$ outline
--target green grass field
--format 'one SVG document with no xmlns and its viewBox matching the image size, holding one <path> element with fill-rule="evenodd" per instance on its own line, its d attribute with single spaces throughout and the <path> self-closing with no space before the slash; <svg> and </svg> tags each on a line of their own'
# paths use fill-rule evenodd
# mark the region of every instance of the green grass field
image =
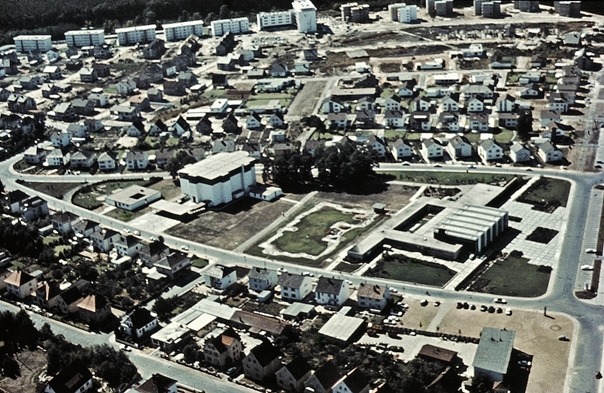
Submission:
<svg viewBox="0 0 604 393">
<path fill-rule="evenodd" d="M 130 181 L 109 181 L 84 187 L 74 195 L 72 202 L 76 205 L 84 208 L 92 210 L 102 206 L 103 203 L 102 198 L 118 190 L 134 185 L 144 185 L 149 182 L 142 180 L 132 180 Z"/>
<path fill-rule="evenodd" d="M 395 255 L 387 259 L 380 260 L 375 268 L 365 273 L 369 276 L 420 284 L 441 287 L 445 285 L 456 273 L 444 266 L 436 263 L 418 260 L 399 255 Z"/>
<path fill-rule="evenodd" d="M 344 213 L 338 210 L 330 208 L 324 208 L 305 216 L 296 226 L 298 231 L 284 231 L 282 236 L 276 239 L 273 243 L 280 251 L 291 253 L 306 253 L 312 255 L 318 255 L 327 248 L 327 243 L 320 240 L 327 235 L 330 227 L 337 222 L 341 222 L 354 223 L 353 215 L 349 213 Z"/>
<path fill-rule="evenodd" d="M 510 182 L 514 177 L 514 175 L 492 174 L 467 173 L 461 172 L 435 172 L 395 171 L 381 171 L 377 168 L 376 172 L 394 176 L 397 180 L 422 183 L 427 183 L 447 185 L 475 184 L 480 183 L 492 184 L 502 182 Z"/>
<path fill-rule="evenodd" d="M 533 204 L 540 205 L 545 201 L 546 203 L 564 207 L 566 206 L 571 186 L 570 182 L 563 180 L 542 177 L 529 188 L 519 199 L 519 201 Z"/>
<path fill-rule="evenodd" d="M 472 291 L 489 293 L 495 295 L 529 297 L 536 297 L 544 294 L 547 290 L 548 285 L 551 272 L 550 268 L 528 264 L 529 259 L 511 255 L 502 261 L 497 261 L 480 276 L 469 289 Z"/>
</svg>

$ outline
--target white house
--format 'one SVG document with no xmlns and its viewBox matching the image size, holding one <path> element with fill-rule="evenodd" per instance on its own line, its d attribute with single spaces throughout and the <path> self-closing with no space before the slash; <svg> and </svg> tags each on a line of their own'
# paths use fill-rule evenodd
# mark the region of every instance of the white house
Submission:
<svg viewBox="0 0 604 393">
<path fill-rule="evenodd" d="M 271 269 L 255 267 L 253 267 L 248 275 L 248 284 L 250 289 L 255 291 L 260 292 L 264 290 L 271 289 L 277 285 L 278 281 L 278 276 L 276 271 Z"/>
<path fill-rule="evenodd" d="M 232 267 L 220 265 L 216 265 L 204 272 L 204 282 L 207 287 L 215 289 L 219 291 L 223 291 L 229 288 L 233 284 L 237 281 L 236 269 Z"/>
<path fill-rule="evenodd" d="M 346 110 L 346 107 L 343 102 L 339 99 L 335 97 L 328 97 L 322 102 L 321 107 L 322 113 L 338 113 Z"/>
<path fill-rule="evenodd" d="M 361 372 L 359 368 L 355 368 L 334 385 L 332 389 L 332 393 L 369 393 L 369 382 L 366 376 Z"/>
<path fill-rule="evenodd" d="M 98 156 L 97 161 L 97 163 L 100 171 L 110 171 L 116 169 L 116 160 L 111 152 L 103 152 Z"/>
<path fill-rule="evenodd" d="M 24 299 L 29 296 L 36 291 L 37 287 L 37 279 L 33 276 L 25 272 L 21 271 L 13 271 L 9 276 L 4 279 L 4 284 L 6 285 L 6 289 L 9 295 L 16 297 L 20 299 Z"/>
<path fill-rule="evenodd" d="M 521 144 L 517 142 L 513 142 L 510 148 L 510 157 L 512 161 L 517 163 L 520 162 L 526 162 L 531 160 L 531 154 L 530 150 L 525 147 Z"/>
<path fill-rule="evenodd" d="M 497 144 L 496 142 L 491 139 L 487 140 L 484 140 L 479 143 L 477 149 L 478 154 L 485 163 L 486 161 L 499 160 L 503 158 L 503 151 L 502 147 Z"/>
<path fill-rule="evenodd" d="M 90 371 L 78 362 L 74 361 L 67 366 L 51 379 L 44 388 L 43 393 L 83 393 L 93 389 L 93 377 Z"/>
<path fill-rule="evenodd" d="M 427 112 L 430 110 L 431 106 L 431 102 L 422 97 L 418 97 L 412 101 L 410 105 L 409 110 L 413 112 Z"/>
<path fill-rule="evenodd" d="M 546 163 L 554 162 L 562 160 L 564 156 L 563 152 L 554 145 L 549 140 L 544 142 L 537 145 L 537 152 L 542 161 Z"/>
<path fill-rule="evenodd" d="M 325 277 L 320 277 L 315 288 L 315 301 L 319 304 L 328 306 L 339 307 L 347 300 L 350 294 L 349 291 L 349 285 L 343 280 Z"/>
<path fill-rule="evenodd" d="M 473 97 L 466 101 L 465 104 L 467 112 L 482 112 L 485 110 L 485 106 L 483 100 L 479 98 L 475 97 Z"/>
<path fill-rule="evenodd" d="M 428 160 L 438 158 L 442 158 L 444 153 L 444 149 L 442 144 L 437 140 L 433 138 L 422 140 L 422 144 L 421 151 L 423 156 Z"/>
<path fill-rule="evenodd" d="M 516 107 L 517 107 L 516 100 L 512 95 L 506 94 L 506 95 L 499 98 L 496 103 L 496 107 L 498 112 L 511 112 L 515 111 Z"/>
<path fill-rule="evenodd" d="M 57 148 L 49 152 L 46 158 L 47 165 L 50 167 L 61 167 L 67 164 L 70 160 L 70 153 L 64 153 L 61 149 Z"/>
<path fill-rule="evenodd" d="M 447 150 L 452 158 L 459 158 L 468 157 L 472 156 L 472 146 L 466 138 L 458 135 L 457 135 L 450 139 L 447 148 Z"/>
<path fill-rule="evenodd" d="M 304 381 L 312 374 L 312 370 L 306 361 L 302 357 L 298 356 L 278 370 L 275 374 L 278 385 L 286 391 L 295 392 L 300 392 L 304 386 Z"/>
<path fill-rule="evenodd" d="M 268 341 L 265 341 L 251 349 L 250 353 L 243 359 L 243 371 L 245 376 L 253 380 L 260 381 L 276 372 L 281 367 L 279 350 Z"/>
<path fill-rule="evenodd" d="M 282 300 L 295 301 L 300 301 L 307 297 L 312 292 L 312 280 L 309 276 L 305 276 L 297 274 L 293 274 L 284 272 L 280 275 L 278 283 L 281 289 L 281 296 Z"/>
<path fill-rule="evenodd" d="M 448 97 L 443 98 L 441 102 L 439 107 L 442 112 L 458 112 L 459 110 L 459 103 L 454 99 L 450 96 L 446 96 Z"/>
<path fill-rule="evenodd" d="M 384 107 L 386 110 L 397 111 L 401 109 L 402 100 L 400 96 L 396 95 L 393 95 L 388 98 L 384 100 Z"/>
<path fill-rule="evenodd" d="M 361 283 L 358 288 L 357 295 L 357 302 L 358 306 L 363 308 L 370 309 L 383 310 L 386 306 L 390 298 L 390 293 L 389 288 L 385 286 L 375 285 L 370 285 Z"/>
<path fill-rule="evenodd" d="M 399 139 L 394 142 L 392 146 L 392 151 L 393 157 L 397 160 L 403 160 L 412 156 L 413 152 L 412 147 L 399 138 Z"/>
<path fill-rule="evenodd" d="M 203 350 L 205 360 L 209 363 L 217 367 L 224 367 L 238 361 L 243 354 L 243 348 L 240 337 L 233 329 L 228 329 L 222 333 L 213 337 L 206 339 Z"/>
<path fill-rule="evenodd" d="M 259 115 L 255 112 L 251 112 L 253 113 L 249 115 L 246 120 L 246 128 L 249 129 L 260 129 L 262 126 L 261 119 Z"/>
<path fill-rule="evenodd" d="M 387 148 L 386 144 L 383 139 L 378 137 L 374 135 L 372 135 L 367 139 L 366 144 L 379 158 L 383 158 L 386 154 Z"/>
<path fill-rule="evenodd" d="M 384 123 L 383 121 L 384 126 L 390 127 L 396 129 L 401 129 L 405 128 L 405 121 L 406 117 L 404 112 L 401 110 L 396 110 L 394 111 L 390 110 L 386 110 L 384 117 Z"/>
</svg>

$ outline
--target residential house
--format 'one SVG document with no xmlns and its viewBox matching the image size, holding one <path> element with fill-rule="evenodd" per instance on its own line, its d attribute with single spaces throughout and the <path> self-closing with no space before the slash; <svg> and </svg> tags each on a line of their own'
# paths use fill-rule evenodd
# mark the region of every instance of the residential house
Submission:
<svg viewBox="0 0 604 393">
<path fill-rule="evenodd" d="M 71 138 L 86 138 L 88 133 L 86 126 L 82 123 L 71 123 L 67 128 L 66 133 L 69 134 Z"/>
<path fill-rule="evenodd" d="M 271 289 L 277 285 L 278 281 L 278 276 L 276 271 L 271 269 L 255 267 L 251 269 L 248 275 L 248 283 L 249 289 L 258 292 Z"/>
<path fill-rule="evenodd" d="M 61 149 L 55 148 L 48 153 L 46 157 L 46 162 L 49 167 L 62 167 L 66 165 L 70 160 L 70 154 L 65 152 Z"/>
<path fill-rule="evenodd" d="M 212 122 L 208 116 L 204 116 L 197 124 L 195 128 L 197 132 L 203 135 L 211 135 L 213 131 L 212 124 Z"/>
<path fill-rule="evenodd" d="M 196 76 L 193 72 L 189 71 L 183 71 L 179 73 L 178 78 L 177 80 L 182 82 L 185 86 L 190 88 L 198 83 L 198 81 Z"/>
<path fill-rule="evenodd" d="M 111 73 L 109 65 L 105 63 L 95 63 L 92 65 L 92 69 L 96 71 L 99 78 L 105 78 L 111 76 Z"/>
<path fill-rule="evenodd" d="M 180 252 L 173 252 L 156 261 L 154 265 L 159 273 L 163 274 L 173 279 L 176 274 L 181 271 L 190 267 L 191 265 L 191 259 L 187 255 Z"/>
<path fill-rule="evenodd" d="M 155 39 L 143 48 L 142 51 L 143 58 L 148 60 L 159 59 L 164 54 L 166 50 L 165 45 L 165 41 L 160 39 Z"/>
<path fill-rule="evenodd" d="M 285 122 L 283 114 L 280 112 L 275 112 L 269 116 L 267 123 L 272 127 L 275 128 L 280 128 L 285 126 Z"/>
<path fill-rule="evenodd" d="M 415 89 L 416 83 L 415 79 L 411 79 L 413 80 L 408 81 L 399 87 L 398 86 L 397 92 L 396 94 L 401 97 L 413 97 L 415 93 Z"/>
<path fill-rule="evenodd" d="M 569 104 L 568 100 L 565 96 L 560 93 L 551 93 L 548 98 L 547 110 L 558 113 L 566 113 L 569 109 Z"/>
<path fill-rule="evenodd" d="M 330 393 L 333 387 L 341 377 L 332 359 L 325 363 L 310 376 L 304 383 L 306 388 L 311 388 L 314 393 Z"/>
<path fill-rule="evenodd" d="M 36 110 L 36 103 L 34 99 L 28 96 L 17 94 L 10 94 L 7 100 L 8 108 L 11 112 L 22 113 L 27 113 L 31 110 Z"/>
<path fill-rule="evenodd" d="M 130 150 L 126 155 L 125 163 L 126 162 L 127 169 L 131 171 L 136 170 L 142 170 L 146 169 L 149 164 L 148 155 L 147 151 L 136 151 Z"/>
<path fill-rule="evenodd" d="M 79 73 L 80 77 L 80 81 L 86 83 L 93 83 L 97 81 L 98 79 L 98 74 L 96 70 L 91 68 L 82 68 Z"/>
<path fill-rule="evenodd" d="M 177 120 L 174 124 L 173 127 L 174 133 L 178 136 L 182 136 L 185 132 L 189 132 L 191 131 L 191 127 L 187 120 L 182 116 L 179 116 Z"/>
<path fill-rule="evenodd" d="M 95 104 L 93 101 L 85 99 L 75 99 L 71 102 L 74 113 L 78 115 L 85 116 L 91 116 L 95 114 Z"/>
<path fill-rule="evenodd" d="M 429 112 L 412 112 L 409 116 L 409 129 L 413 131 L 430 131 L 432 127 L 431 122 L 431 116 Z"/>
<path fill-rule="evenodd" d="M 246 128 L 249 129 L 258 129 L 262 128 L 261 118 L 260 117 L 256 112 L 252 112 L 246 119 Z"/>
<path fill-rule="evenodd" d="M 502 147 L 497 144 L 496 142 L 491 139 L 487 140 L 484 140 L 479 143 L 477 149 L 478 154 L 484 162 L 488 162 L 486 161 L 501 160 L 503 157 L 503 151 Z"/>
<path fill-rule="evenodd" d="M 234 152 L 235 150 L 235 140 L 232 138 L 222 138 L 224 139 L 219 139 L 211 141 L 212 147 L 212 154 L 216 154 L 222 152 Z"/>
<path fill-rule="evenodd" d="M 51 133 L 51 142 L 54 147 L 59 148 L 66 147 L 70 145 L 72 141 L 71 138 L 72 138 L 72 134 L 70 132 L 66 131 L 56 131 Z"/>
<path fill-rule="evenodd" d="M 322 102 L 321 107 L 322 113 L 339 113 L 345 111 L 347 109 L 345 105 L 339 98 L 335 97 L 328 97 Z"/>
<path fill-rule="evenodd" d="M 478 97 L 485 99 L 491 99 L 495 96 L 492 88 L 484 84 L 466 84 L 461 89 L 461 94 L 462 98 L 466 101 L 471 98 Z"/>
<path fill-rule="evenodd" d="M 99 170 L 104 171 L 110 171 L 115 170 L 117 166 L 117 162 L 114 153 L 110 152 L 101 152 L 97 158 L 97 162 Z"/>
<path fill-rule="evenodd" d="M 522 162 L 526 162 L 531 160 L 531 154 L 530 150 L 525 147 L 521 144 L 517 142 L 513 142 L 510 148 L 510 157 L 513 162 L 517 163 Z"/>
<path fill-rule="evenodd" d="M 13 190 L 8 192 L 3 195 L 2 202 L 4 208 L 8 213 L 12 214 L 16 214 L 20 212 L 20 210 L 22 203 L 30 197 L 22 191 L 17 189 L 18 190 Z"/>
<path fill-rule="evenodd" d="M 458 113 L 452 112 L 442 112 L 439 117 L 437 128 L 441 129 L 442 131 L 449 132 L 456 132 L 460 131 L 460 124 L 459 122 L 460 118 Z"/>
<path fill-rule="evenodd" d="M 537 153 L 541 160 L 546 163 L 556 162 L 560 161 L 564 159 L 564 153 L 548 140 L 547 140 L 537 145 Z"/>
<path fill-rule="evenodd" d="M 328 306 L 339 307 L 348 299 L 350 289 L 348 284 L 343 280 L 325 277 L 320 277 L 315 288 L 315 301 L 319 304 Z"/>
<path fill-rule="evenodd" d="M 97 156 L 93 151 L 85 150 L 80 150 L 73 153 L 70 158 L 70 167 L 73 169 L 90 169 L 94 164 L 96 162 Z"/>
<path fill-rule="evenodd" d="M 83 125 L 84 125 L 86 130 L 86 134 L 91 133 L 98 132 L 104 130 L 104 126 L 102 121 L 92 118 L 90 118 L 83 121 Z"/>
<path fill-rule="evenodd" d="M 163 90 L 164 94 L 172 96 L 182 96 L 186 94 L 186 85 L 181 81 L 173 81 L 169 80 L 163 82 Z"/>
<path fill-rule="evenodd" d="M 62 314 L 66 315 L 74 313 L 78 311 L 78 305 L 84 297 L 81 292 L 77 285 L 73 285 L 61 292 L 57 297 L 56 307 Z"/>
<path fill-rule="evenodd" d="M 411 102 L 409 106 L 409 110 L 412 112 L 429 112 L 431 108 L 431 102 L 422 97 L 418 97 L 411 101 Z"/>
<path fill-rule="evenodd" d="M 204 282 L 207 287 L 220 291 L 224 291 L 237 281 L 236 268 L 222 265 L 216 265 L 211 268 L 206 270 L 204 274 Z"/>
<path fill-rule="evenodd" d="M 350 125 L 350 120 L 347 114 L 342 112 L 337 113 L 328 113 L 327 118 L 328 126 L 333 129 L 347 129 Z"/>
<path fill-rule="evenodd" d="M 287 65 L 283 63 L 273 63 L 270 67 L 269 72 L 271 77 L 285 77 L 288 75 L 289 71 Z"/>
<path fill-rule="evenodd" d="M 334 385 L 332 389 L 333 393 L 369 393 L 369 381 L 359 368 L 355 368 Z"/>
<path fill-rule="evenodd" d="M 532 56 L 529 62 L 529 67 L 531 68 L 535 68 L 539 69 L 540 68 L 545 67 L 547 60 L 548 59 L 540 55 L 535 55 L 533 56 Z"/>
<path fill-rule="evenodd" d="M 80 219 L 71 225 L 74 233 L 80 235 L 84 237 L 90 237 L 94 233 L 100 229 L 99 223 L 91 220 L 84 219 Z"/>
<path fill-rule="evenodd" d="M 516 99 L 512 96 L 508 94 L 504 95 L 506 96 L 502 96 L 497 100 L 496 104 L 496 108 L 498 112 L 513 112 L 516 110 L 517 106 Z"/>
<path fill-rule="evenodd" d="M 249 354 L 243 359 L 243 372 L 246 377 L 253 380 L 260 381 L 273 374 L 281 367 L 280 358 L 281 354 L 277 348 L 273 346 L 270 342 L 265 341 L 250 350 Z"/>
<path fill-rule="evenodd" d="M 88 100 L 93 102 L 96 108 L 97 107 L 102 108 L 108 105 L 109 101 L 108 97 L 106 94 L 102 93 L 90 93 L 87 98 Z"/>
<path fill-rule="evenodd" d="M 384 117 L 383 125 L 395 129 L 401 129 L 405 128 L 405 119 L 406 119 L 404 111 L 401 110 L 397 111 L 386 110 Z"/>
<path fill-rule="evenodd" d="M 295 60 L 294 65 L 293 73 L 296 75 L 311 75 L 312 73 L 311 67 L 311 63 L 307 61 L 303 60 Z"/>
<path fill-rule="evenodd" d="M 158 167 L 163 169 L 174 157 L 175 155 L 174 151 L 170 150 L 160 150 L 155 152 L 155 162 L 157 166 Z"/>
<path fill-rule="evenodd" d="M 422 144 L 421 151 L 423 156 L 428 160 L 438 158 L 442 158 L 444 151 L 443 145 L 437 140 L 433 138 L 429 138 L 431 139 L 426 139 L 422 140 Z"/>
<path fill-rule="evenodd" d="M 36 291 L 37 287 L 37 278 L 27 273 L 19 270 L 13 272 L 4 279 L 4 283 L 7 291 L 9 295 L 20 299 L 24 299 L 29 296 Z"/>
<path fill-rule="evenodd" d="M 390 298 L 390 293 L 389 288 L 385 286 L 365 284 L 361 283 L 358 288 L 357 295 L 357 303 L 359 307 L 369 309 L 379 310 L 383 310 L 386 306 Z"/>
<path fill-rule="evenodd" d="M 39 282 L 34 293 L 34 298 L 33 300 L 36 305 L 44 309 L 53 309 L 56 305 L 57 298 L 61 291 L 60 288 L 59 283 L 53 280 Z"/>
<path fill-rule="evenodd" d="M 22 89 L 29 90 L 35 90 L 37 89 L 40 84 L 41 86 L 43 79 L 36 75 L 26 75 L 19 78 L 18 82 Z"/>
<path fill-rule="evenodd" d="M 141 137 L 145 135 L 145 127 L 143 122 L 141 121 L 135 121 L 135 122 L 126 127 L 125 126 L 126 135 L 130 137 L 137 137 L 135 138 Z"/>
<path fill-rule="evenodd" d="M 376 115 L 375 111 L 371 110 L 357 110 L 355 114 L 355 123 L 360 127 L 373 127 L 375 124 L 375 119 Z"/>
<path fill-rule="evenodd" d="M 162 102 L 164 101 L 163 96 L 163 90 L 153 87 L 155 88 L 150 88 L 147 92 L 147 97 L 150 102 Z"/>
<path fill-rule="evenodd" d="M 468 99 L 465 103 L 466 111 L 469 112 L 477 113 L 484 112 L 485 110 L 485 105 L 483 99 L 476 97 L 475 97 Z"/>
<path fill-rule="evenodd" d="M 203 348 L 204 357 L 207 362 L 216 367 L 224 367 L 232 364 L 240 360 L 243 355 L 243 348 L 240 336 L 232 329 L 227 329 L 226 331 L 216 336 L 206 339 Z"/>
<path fill-rule="evenodd" d="M 163 78 L 163 70 L 159 64 L 157 64 L 153 63 L 146 66 L 142 73 L 149 81 L 151 83 L 159 83 Z"/>
<path fill-rule="evenodd" d="M 387 110 L 396 111 L 401 110 L 402 102 L 402 98 L 397 95 L 393 95 L 384 100 L 384 108 Z"/>
<path fill-rule="evenodd" d="M 467 125 L 469 130 L 476 131 L 485 132 L 489 131 L 490 126 L 489 123 L 489 115 L 482 113 L 471 113 L 467 115 Z"/>
<path fill-rule="evenodd" d="M 110 108 L 110 113 L 117 118 L 117 120 L 123 121 L 132 122 L 139 120 L 140 116 L 140 111 L 136 107 L 123 105 L 116 105 Z"/>
<path fill-rule="evenodd" d="M 151 107 L 149 98 L 141 94 L 137 95 L 133 96 L 128 99 L 129 103 L 129 105 L 136 108 L 139 112 L 151 110 Z"/>
<path fill-rule="evenodd" d="M 136 340 L 148 335 L 157 330 L 159 325 L 157 317 L 148 310 L 143 307 L 138 307 L 129 313 L 120 325 L 120 330 L 130 337 Z"/>
<path fill-rule="evenodd" d="M 306 276 L 284 272 L 280 275 L 278 283 L 281 289 L 281 296 L 282 300 L 295 301 L 301 301 L 311 293 L 312 289 L 312 279 L 308 276 Z"/>
<path fill-rule="evenodd" d="M 521 85 L 526 85 L 538 83 L 542 82 L 543 78 L 541 72 L 537 71 L 529 71 L 520 75 L 518 82 Z"/>
<path fill-rule="evenodd" d="M 47 152 L 45 149 L 41 148 L 36 145 L 33 145 L 26 149 L 24 153 L 24 160 L 27 164 L 34 165 L 38 165 L 43 163 L 46 159 Z"/>
<path fill-rule="evenodd" d="M 158 119 L 156 122 L 151 125 L 148 131 L 149 135 L 156 136 L 157 136 L 165 132 L 168 132 L 168 127 L 163 121 Z"/>
<path fill-rule="evenodd" d="M 72 225 L 79 217 L 69 212 L 58 212 L 51 217 L 51 222 L 53 229 L 60 233 L 62 235 L 70 235 L 73 231 Z"/>
<path fill-rule="evenodd" d="M 471 157 L 473 149 L 471 143 L 464 137 L 457 135 L 450 139 L 447 146 L 447 150 L 452 158 L 456 159 L 460 158 Z"/>
<path fill-rule="evenodd" d="M 91 372 L 79 362 L 73 361 L 56 375 L 44 386 L 43 393 L 83 393 L 93 389 L 93 376 Z"/>
<path fill-rule="evenodd" d="M 120 256 L 124 256 L 137 257 L 138 253 L 142 248 L 143 244 L 141 240 L 136 237 L 132 235 L 120 235 L 119 239 L 114 242 L 114 246 Z"/>
<path fill-rule="evenodd" d="M 48 203 L 44 200 L 37 196 L 33 196 L 25 200 L 24 200 L 20 208 L 20 214 L 22 219 L 28 223 L 32 223 L 33 221 L 45 216 L 49 215 Z"/>
<path fill-rule="evenodd" d="M 114 86 L 118 93 L 119 94 L 123 96 L 127 96 L 132 94 L 135 92 L 136 88 L 136 83 L 131 79 L 126 79 L 119 82 Z"/>
<path fill-rule="evenodd" d="M 52 95 L 53 98 L 60 98 L 59 93 L 60 95 L 60 89 L 57 85 L 53 84 L 44 84 L 41 89 L 42 93 L 42 97 L 47 98 L 51 98 Z M 10 95 L 10 92 L 5 89 L 3 90 L 9 94 L 3 99 L 2 95 L 3 93 L 4 92 L 0 91 L 0 101 L 6 101 Z"/>
<path fill-rule="evenodd" d="M 356 109 L 359 110 L 371 110 L 375 111 L 376 109 L 376 101 L 375 97 L 369 96 L 362 98 L 358 100 Z"/>
<path fill-rule="evenodd" d="M 403 140 L 399 138 L 393 143 L 392 148 L 392 154 L 395 159 L 400 161 L 409 158 L 413 155 L 413 150 L 411 146 L 403 141 Z"/>
<path fill-rule="evenodd" d="M 178 389 L 177 380 L 171 378 L 158 373 L 155 373 L 147 380 L 142 384 L 136 388 L 134 388 L 134 393 L 178 393 Z"/>
<path fill-rule="evenodd" d="M 540 113 L 540 123 L 541 127 L 545 127 L 549 125 L 551 123 L 559 123 L 561 120 L 561 115 L 558 113 L 553 112 L 549 110 L 542 110 Z"/>
<path fill-rule="evenodd" d="M 222 121 L 222 127 L 223 131 L 227 134 L 239 134 L 241 133 L 241 129 L 239 126 L 237 118 L 236 118 L 232 112 Z"/>
<path fill-rule="evenodd" d="M 50 79 L 60 79 L 62 78 L 61 67 L 56 65 L 49 65 L 44 68 L 42 72 Z"/>
<path fill-rule="evenodd" d="M 582 39 L 581 32 L 577 31 L 572 31 L 565 34 L 564 34 L 562 39 L 565 46 L 569 46 L 580 47 L 582 44 Z"/>
<path fill-rule="evenodd" d="M 304 383 L 311 374 L 312 370 L 307 362 L 300 356 L 298 356 L 275 372 L 277 383 L 281 389 L 290 392 L 300 392 L 304 387 Z"/>
<path fill-rule="evenodd" d="M 441 112 L 458 112 L 459 110 L 459 104 L 452 96 L 448 96 L 444 98 L 443 98 L 440 103 L 439 108 Z"/>
<path fill-rule="evenodd" d="M 366 143 L 367 147 L 372 151 L 380 158 L 384 158 L 386 154 L 387 150 L 387 147 L 385 142 L 383 139 L 372 134 L 367 140 Z"/>
<path fill-rule="evenodd" d="M 532 83 L 533 84 L 529 84 L 520 90 L 520 97 L 523 98 L 537 98 L 540 96 L 541 92 L 538 84 Z"/>
<path fill-rule="evenodd" d="M 91 235 L 91 239 L 93 243 L 94 249 L 104 253 L 108 253 L 112 249 L 114 245 L 120 238 L 120 234 L 112 229 L 101 229 L 100 231 L 96 231 Z"/>
<path fill-rule="evenodd" d="M 106 320 L 111 314 L 111 308 L 109 303 L 104 296 L 97 295 L 89 295 L 79 302 L 77 306 L 80 319 L 89 324 L 97 324 Z"/>
</svg>

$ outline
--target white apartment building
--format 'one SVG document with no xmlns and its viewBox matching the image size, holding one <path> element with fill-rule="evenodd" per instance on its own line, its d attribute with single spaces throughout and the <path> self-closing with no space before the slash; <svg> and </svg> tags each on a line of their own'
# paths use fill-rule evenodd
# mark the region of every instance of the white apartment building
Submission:
<svg viewBox="0 0 604 393">
<path fill-rule="evenodd" d="M 215 37 L 220 37 L 229 32 L 233 34 L 241 34 L 246 33 L 250 31 L 249 21 L 247 17 L 240 17 L 242 18 L 227 19 L 217 20 L 211 22 L 212 35 Z"/>
<path fill-rule="evenodd" d="M 16 51 L 21 52 L 29 52 L 37 50 L 41 52 L 47 52 L 52 48 L 52 44 L 51 35 L 20 35 L 13 38 L 15 43 Z"/>
<path fill-rule="evenodd" d="M 155 25 L 145 25 L 143 26 L 138 26 L 126 28 L 119 28 L 115 30 L 118 40 L 120 46 L 130 45 L 140 43 L 148 43 L 156 39 Z"/>
<path fill-rule="evenodd" d="M 66 42 L 69 47 L 77 47 L 92 46 L 103 45 L 105 42 L 105 35 L 104 30 L 100 29 L 95 30 L 75 30 L 69 31 L 65 33 L 65 38 Z"/>
<path fill-rule="evenodd" d="M 261 30 L 269 27 L 280 26 L 295 25 L 295 20 L 293 10 L 286 10 L 288 11 L 266 12 L 261 12 L 257 14 L 257 24 L 259 29 Z"/>
<path fill-rule="evenodd" d="M 316 15 L 317 11 L 315 5 L 309 0 L 295 0 L 292 2 L 292 6 L 294 13 L 297 27 L 299 32 L 308 33 L 313 33 L 317 31 L 317 19 Z"/>
<path fill-rule="evenodd" d="M 176 41 L 183 40 L 187 38 L 191 35 L 195 35 L 199 37 L 203 35 L 203 20 L 196 20 L 178 23 L 163 24 L 163 28 L 165 36 L 165 40 L 171 42 Z"/>
<path fill-rule="evenodd" d="M 415 5 L 408 5 L 404 4 L 403 6 L 398 8 L 397 13 L 397 17 L 399 22 L 404 23 L 409 23 L 413 22 L 417 20 L 417 6 Z"/>
</svg>

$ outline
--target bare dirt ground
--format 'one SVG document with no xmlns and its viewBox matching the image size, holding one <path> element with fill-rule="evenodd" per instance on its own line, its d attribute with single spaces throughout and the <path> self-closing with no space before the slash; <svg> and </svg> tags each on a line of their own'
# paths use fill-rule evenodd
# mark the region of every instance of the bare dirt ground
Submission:
<svg viewBox="0 0 604 393">
<path fill-rule="evenodd" d="M 280 200 L 273 202 L 264 202 L 253 200 L 249 198 L 236 203 L 220 211 L 211 211 L 204 213 L 198 218 L 189 223 L 179 225 L 167 231 L 169 234 L 198 242 L 231 250 L 236 248 L 240 244 L 271 223 L 292 206 L 291 202 Z"/>
<path fill-rule="evenodd" d="M 294 114 L 298 116 L 307 116 L 312 114 L 313 110 L 323 91 L 325 85 L 325 81 L 306 81 L 302 89 L 298 93 L 288 108 L 288 113 Z"/>
<path fill-rule="evenodd" d="M 39 350 L 32 352 L 26 350 L 17 355 L 17 360 L 20 366 L 21 376 L 16 379 L 4 378 L 0 380 L 0 392 L 6 392 L 35 393 L 39 375 L 46 369 L 47 360 L 46 355 L 43 351 Z"/>
<path fill-rule="evenodd" d="M 417 188 L 398 185 L 389 185 L 387 190 L 380 193 L 364 195 L 358 195 L 345 193 L 327 192 L 319 192 L 312 200 L 318 199 L 351 207 L 358 207 L 366 209 L 370 209 L 374 203 L 383 203 L 387 205 L 387 209 L 392 212 L 396 211 L 407 205 L 410 199 L 416 192 Z"/>
</svg>

